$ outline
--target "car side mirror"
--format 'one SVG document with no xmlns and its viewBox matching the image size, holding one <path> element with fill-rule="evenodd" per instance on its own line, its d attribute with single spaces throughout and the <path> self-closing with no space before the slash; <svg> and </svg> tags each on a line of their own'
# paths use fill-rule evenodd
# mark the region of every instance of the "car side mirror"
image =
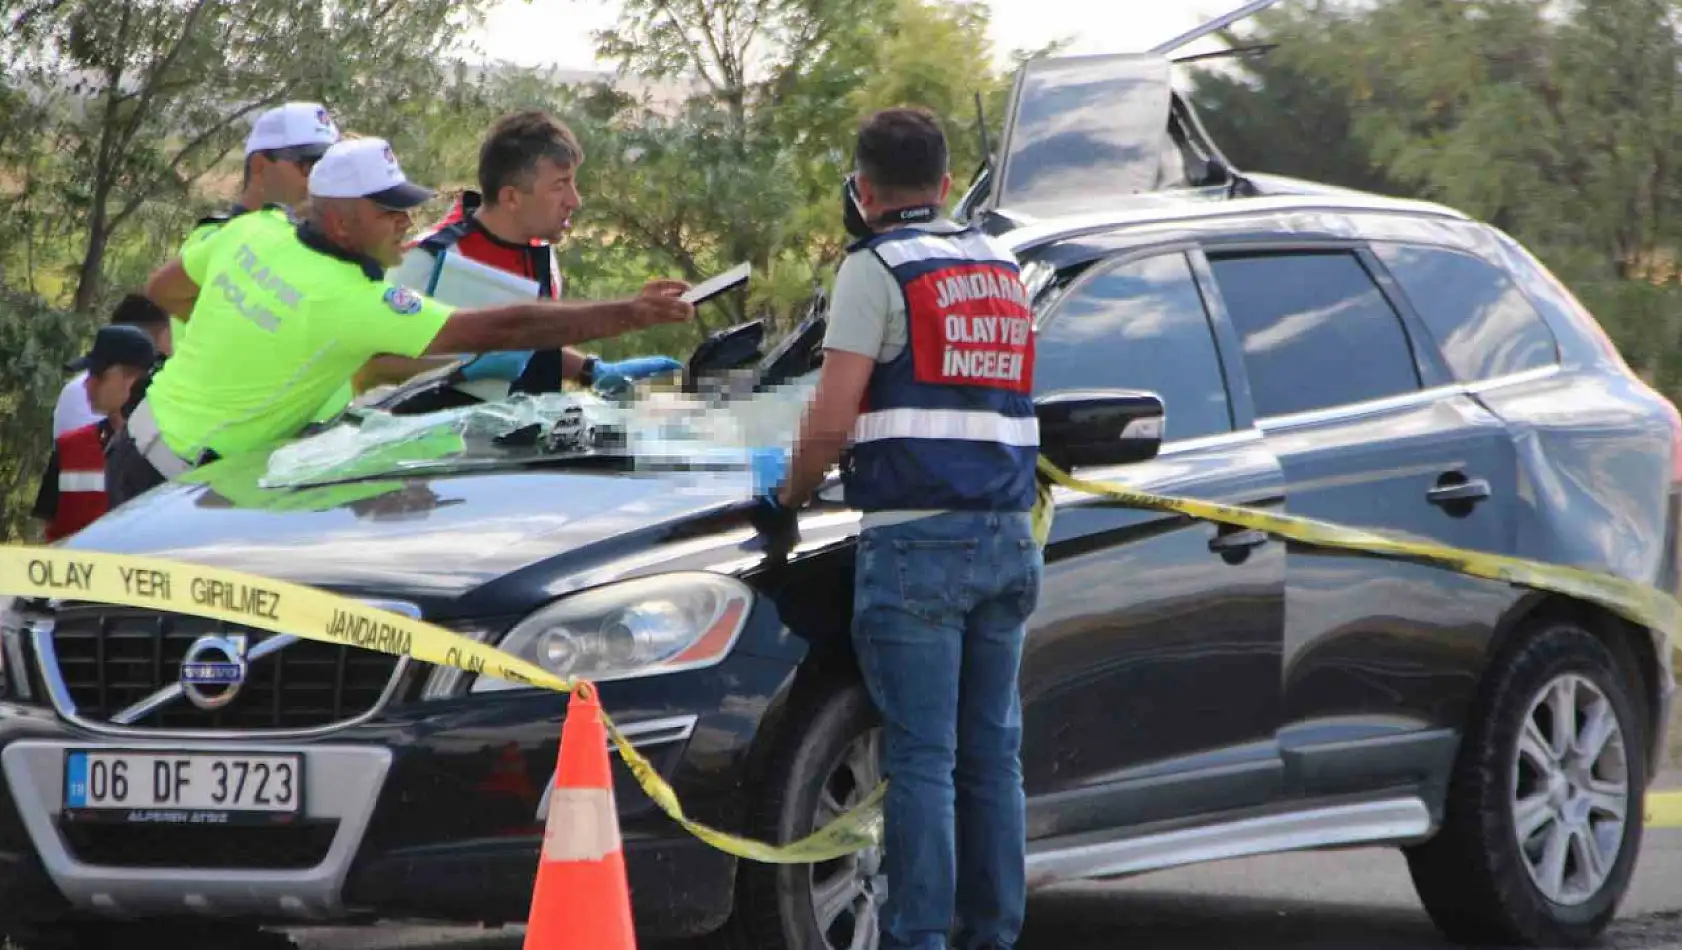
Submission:
<svg viewBox="0 0 1682 950">
<path fill-rule="evenodd" d="M 762 358 L 762 347 L 766 330 L 764 320 L 755 320 L 715 332 L 707 337 L 692 353 L 685 368 L 682 389 L 690 394 L 698 391 L 701 378 L 722 375 L 754 365 Z"/>
<path fill-rule="evenodd" d="M 1079 466 L 1108 466 L 1150 460 L 1158 455 L 1164 430 L 1165 410 L 1161 398 L 1154 392 L 1123 390 L 1054 391 L 1036 399 L 1035 406 L 1040 429 L 1041 454 L 1066 473 Z"/>
</svg>

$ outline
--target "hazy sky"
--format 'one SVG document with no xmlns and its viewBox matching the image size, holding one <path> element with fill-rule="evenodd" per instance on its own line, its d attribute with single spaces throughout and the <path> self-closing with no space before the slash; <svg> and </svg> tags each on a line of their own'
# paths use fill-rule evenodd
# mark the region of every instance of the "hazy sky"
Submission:
<svg viewBox="0 0 1682 950">
<path fill-rule="evenodd" d="M 1145 49 L 1241 5 L 1240 0 L 990 0 L 994 54 L 1001 62 L 1013 48 L 1036 47 L 1065 36 L 1076 37 L 1070 53 L 1130 52 Z M 475 38 L 489 56 L 526 65 L 556 65 L 568 68 L 606 68 L 595 60 L 590 32 L 613 23 L 619 7 L 617 0 L 501 0 L 492 7 L 482 33 Z M 1186 48 L 1190 51 L 1211 48 L 1207 41 Z"/>
</svg>

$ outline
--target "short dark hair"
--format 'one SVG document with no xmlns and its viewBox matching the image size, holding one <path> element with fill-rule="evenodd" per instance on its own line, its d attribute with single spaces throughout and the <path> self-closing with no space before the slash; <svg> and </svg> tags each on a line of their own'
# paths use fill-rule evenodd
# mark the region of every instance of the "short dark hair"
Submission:
<svg viewBox="0 0 1682 950">
<path fill-rule="evenodd" d="M 143 294 L 130 293 L 125 295 L 112 311 L 109 322 L 113 325 L 124 324 L 139 326 L 159 326 L 168 322 L 169 316 L 163 309 Z"/>
<path fill-rule="evenodd" d="M 501 189 L 506 186 L 527 187 L 539 161 L 545 157 L 564 168 L 578 165 L 583 160 L 583 151 L 574 133 L 561 121 L 543 110 L 529 109 L 505 115 L 493 125 L 481 147 L 478 171 L 478 182 L 484 204 L 494 205 Z"/>
<path fill-rule="evenodd" d="M 902 107 L 877 111 L 863 122 L 858 133 L 855 152 L 855 161 L 858 171 L 874 187 L 891 192 L 919 192 L 937 188 L 948 169 L 948 150 L 945 136 L 934 114 L 928 110 L 914 107 Z"/>
</svg>

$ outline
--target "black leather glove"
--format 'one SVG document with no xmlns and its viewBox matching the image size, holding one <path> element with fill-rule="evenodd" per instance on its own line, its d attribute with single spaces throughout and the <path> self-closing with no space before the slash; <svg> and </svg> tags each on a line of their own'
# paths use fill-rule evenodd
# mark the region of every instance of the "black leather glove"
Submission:
<svg viewBox="0 0 1682 950">
<path fill-rule="evenodd" d="M 784 506 L 778 499 L 776 489 L 771 489 L 755 497 L 750 513 L 750 519 L 759 535 L 764 539 L 768 552 L 781 556 L 786 555 L 799 540 L 797 511 Z"/>
</svg>

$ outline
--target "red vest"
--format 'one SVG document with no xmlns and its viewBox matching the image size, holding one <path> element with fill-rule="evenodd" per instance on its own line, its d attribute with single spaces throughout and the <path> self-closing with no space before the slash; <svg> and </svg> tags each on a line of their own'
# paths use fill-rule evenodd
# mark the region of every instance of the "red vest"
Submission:
<svg viewBox="0 0 1682 950">
<path fill-rule="evenodd" d="M 456 253 L 475 261 L 539 283 L 539 296 L 557 300 L 560 296 L 559 268 L 551 244 L 539 242 L 522 245 L 505 241 L 489 233 L 471 215 L 481 204 L 480 195 L 466 190 L 443 219 L 409 243 L 406 249 L 418 246 L 433 254 Z"/>
<path fill-rule="evenodd" d="M 53 517 L 46 526 L 45 537 L 50 542 L 74 534 L 108 512 L 108 499 L 105 488 L 105 452 L 100 423 L 94 423 L 63 433 L 56 441 L 59 466 L 57 502 Z"/>
</svg>

